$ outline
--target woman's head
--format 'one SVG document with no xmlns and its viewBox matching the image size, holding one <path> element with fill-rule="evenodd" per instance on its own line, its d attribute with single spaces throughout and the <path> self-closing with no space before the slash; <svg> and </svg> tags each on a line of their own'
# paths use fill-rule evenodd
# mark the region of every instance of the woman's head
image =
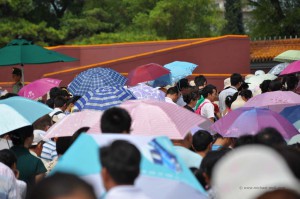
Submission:
<svg viewBox="0 0 300 199">
<path fill-rule="evenodd" d="M 29 147 L 30 146 L 33 140 L 33 127 L 31 124 L 30 126 L 26 126 L 9 132 L 10 137 L 12 141 L 15 146 L 24 146 L 26 143 L 28 146 Z"/>
</svg>

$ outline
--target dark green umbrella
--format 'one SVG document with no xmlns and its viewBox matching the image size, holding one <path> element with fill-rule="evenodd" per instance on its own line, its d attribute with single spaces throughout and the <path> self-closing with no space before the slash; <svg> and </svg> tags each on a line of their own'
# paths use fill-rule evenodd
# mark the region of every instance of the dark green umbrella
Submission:
<svg viewBox="0 0 300 199">
<path fill-rule="evenodd" d="M 35 45 L 30 41 L 29 41 L 22 39 L 17 39 L 12 41 L 4 47 L 0 49 L 0 66 L 19 65 L 23 66 L 26 64 L 41 64 L 59 62 L 69 62 L 76 61 L 77 59 L 57 52 L 46 49 L 37 45 Z M 24 78 L 24 74 L 23 77 Z M 24 83 L 24 79 L 23 80 Z"/>
</svg>

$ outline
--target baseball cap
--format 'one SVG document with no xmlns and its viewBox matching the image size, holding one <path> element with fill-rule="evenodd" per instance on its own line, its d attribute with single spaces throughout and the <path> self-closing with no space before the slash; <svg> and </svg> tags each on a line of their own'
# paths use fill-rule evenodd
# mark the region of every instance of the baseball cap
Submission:
<svg viewBox="0 0 300 199">
<path fill-rule="evenodd" d="M 41 141 L 45 141 L 46 142 L 47 140 L 43 134 L 42 131 L 38 130 L 34 130 L 33 135 L 34 133 L 34 136 L 33 141 L 31 145 L 33 146 L 38 145 Z"/>
</svg>

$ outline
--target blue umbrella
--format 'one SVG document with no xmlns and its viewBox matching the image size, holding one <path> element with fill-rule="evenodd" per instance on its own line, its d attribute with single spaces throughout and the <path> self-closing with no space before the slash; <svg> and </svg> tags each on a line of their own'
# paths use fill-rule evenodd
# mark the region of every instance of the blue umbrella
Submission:
<svg viewBox="0 0 300 199">
<path fill-rule="evenodd" d="M 298 129 L 300 129 L 300 105 L 296 105 L 296 106 L 287 107 L 283 109 L 280 113 L 280 115 L 281 115 L 285 118 L 291 123 Z"/>
<path fill-rule="evenodd" d="M 25 126 L 30 125 L 36 120 L 46 114 L 51 113 L 52 109 L 45 105 L 39 102 L 34 101 L 26 98 L 15 96 L 17 97 L 12 97 L 4 100 L 0 100 L 0 135 L 8 132 Z"/>
<path fill-rule="evenodd" d="M 73 95 L 76 95 L 81 96 L 88 92 L 96 89 L 100 87 L 111 86 L 124 86 L 126 81 L 126 78 L 119 73 L 112 69 L 108 68 L 105 68 L 100 67 L 96 68 L 93 68 L 82 72 L 77 76 L 75 77 L 73 81 L 69 84 L 68 89 Z"/>
<path fill-rule="evenodd" d="M 75 104 L 79 109 L 79 110 L 86 109 L 99 110 L 103 111 L 110 108 L 118 105 L 127 100 L 137 99 L 136 98 L 130 91 L 120 86 L 112 87 L 107 87 L 109 86 L 105 87 L 102 87 L 97 89 L 93 91 L 88 92 L 78 100 Z"/>
<path fill-rule="evenodd" d="M 206 194 L 203 188 L 196 179 L 189 169 L 184 163 L 182 159 L 178 156 L 174 147 L 170 140 L 166 137 L 143 136 L 139 136 L 116 134 L 94 135 L 82 134 L 62 157 L 52 172 L 65 172 L 72 173 L 81 177 L 89 182 L 94 186 L 97 191 L 98 196 L 103 195 L 105 191 L 102 184 L 100 175 L 101 167 L 99 159 L 99 147 L 108 145 L 110 143 L 115 140 L 126 140 L 132 143 L 140 150 L 142 157 L 140 168 L 140 177 L 136 180 L 135 185 L 143 190 L 143 192 L 150 196 L 150 198 L 160 199 L 169 198 L 175 199 L 190 198 L 197 198 L 201 199 L 206 198 Z"/>
<path fill-rule="evenodd" d="M 153 81 L 154 82 L 149 84 L 153 86 L 154 87 L 161 86 L 172 85 L 174 84 L 181 79 L 191 75 L 194 70 L 198 65 L 194 64 L 194 63 L 178 61 L 175 61 L 168 64 L 164 65 L 164 68 L 170 69 L 171 75 L 165 75 Z"/>
</svg>

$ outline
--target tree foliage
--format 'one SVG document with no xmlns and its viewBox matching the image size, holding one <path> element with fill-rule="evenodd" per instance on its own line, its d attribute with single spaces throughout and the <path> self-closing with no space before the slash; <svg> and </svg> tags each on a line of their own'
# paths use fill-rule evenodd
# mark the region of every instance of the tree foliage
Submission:
<svg viewBox="0 0 300 199">
<path fill-rule="evenodd" d="M 243 16 L 242 11 L 242 4 L 241 0 L 226 0 L 225 3 L 225 14 L 226 24 L 222 32 L 224 34 L 244 34 Z"/>
</svg>

